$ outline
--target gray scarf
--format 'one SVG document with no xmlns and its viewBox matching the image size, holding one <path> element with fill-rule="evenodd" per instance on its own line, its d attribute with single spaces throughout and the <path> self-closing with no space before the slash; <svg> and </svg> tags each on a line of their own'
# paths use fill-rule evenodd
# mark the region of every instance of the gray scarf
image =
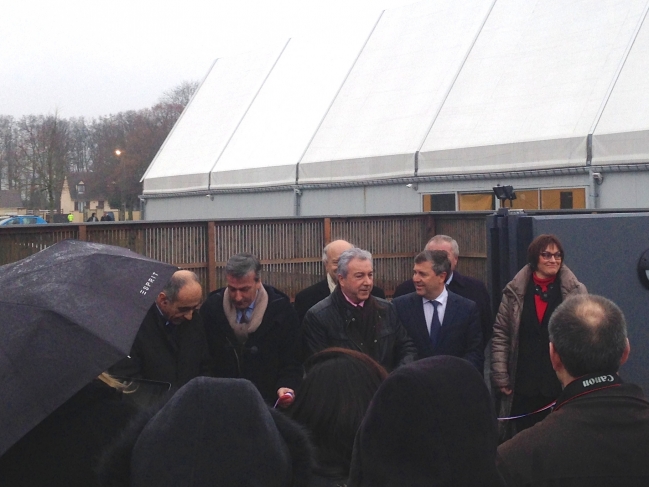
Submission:
<svg viewBox="0 0 649 487">
<path fill-rule="evenodd" d="M 237 311 L 230 299 L 228 289 L 225 290 L 223 301 L 224 312 L 229 324 L 233 330 L 236 337 L 241 345 L 247 341 L 249 334 L 254 333 L 260 325 L 266 310 L 268 303 L 268 295 L 265 289 L 262 285 L 258 291 L 253 311 L 249 323 L 241 323 L 237 322 Z"/>
</svg>

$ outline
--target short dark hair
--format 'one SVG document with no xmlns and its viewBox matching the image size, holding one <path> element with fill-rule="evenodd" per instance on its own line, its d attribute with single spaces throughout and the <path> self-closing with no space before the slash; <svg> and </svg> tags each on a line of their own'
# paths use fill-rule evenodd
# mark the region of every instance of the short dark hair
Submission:
<svg viewBox="0 0 649 487">
<path fill-rule="evenodd" d="M 420 264 L 424 262 L 431 262 L 434 273 L 439 276 L 442 273 L 446 273 L 448 278 L 451 268 L 451 263 L 446 252 L 439 250 L 424 250 L 415 257 L 415 264 Z"/>
<path fill-rule="evenodd" d="M 232 256 L 226 263 L 225 270 L 226 275 L 236 278 L 241 278 L 245 276 L 250 272 L 254 272 L 255 282 L 260 279 L 261 264 L 258 258 L 252 254 L 248 253 L 239 253 Z"/>
<path fill-rule="evenodd" d="M 328 348 L 312 356 L 305 364 L 306 374 L 295 402 L 290 411 L 291 417 L 308 428 L 315 446 L 318 466 L 343 470 L 344 476 L 348 474 L 355 436 L 372 398 L 380 385 L 388 374 L 386 370 L 369 356 L 357 351 L 340 348 Z"/>
<path fill-rule="evenodd" d="M 548 329 L 550 341 L 553 345 L 568 373 L 574 378 L 593 373 L 614 373 L 618 371 L 627 343 L 627 330 L 624 315 L 617 305 L 604 297 L 595 295 L 579 295 L 569 298 L 560 305 L 551 316 Z"/>
<path fill-rule="evenodd" d="M 537 270 L 540 257 L 540 253 L 544 251 L 549 246 L 554 244 L 563 257 L 561 263 L 563 264 L 565 257 L 565 253 L 560 241 L 555 235 L 549 234 L 542 234 L 535 238 L 530 244 L 528 248 L 528 262 L 533 272 Z"/>
<path fill-rule="evenodd" d="M 180 272 L 176 271 L 162 290 L 169 302 L 174 303 L 176 300 L 181 289 L 191 282 L 201 283 L 197 275 L 191 271 Z"/>
</svg>

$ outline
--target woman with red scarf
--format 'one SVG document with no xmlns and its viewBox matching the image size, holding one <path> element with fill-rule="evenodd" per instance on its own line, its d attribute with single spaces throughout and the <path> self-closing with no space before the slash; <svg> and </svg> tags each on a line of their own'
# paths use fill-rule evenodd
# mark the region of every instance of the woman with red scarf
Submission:
<svg viewBox="0 0 649 487">
<path fill-rule="evenodd" d="M 551 404 L 561 392 L 561 387 L 550 362 L 548 347 L 548 321 L 553 312 L 566 297 L 575 294 L 587 294 L 586 288 L 564 263 L 565 255 L 562 245 L 556 236 L 544 233 L 535 239 L 528 248 L 528 262 L 505 287 L 494 327 L 491 364 L 491 377 L 495 392 L 500 400 L 499 417 L 524 416 L 518 419 L 500 422 L 500 432 L 501 442 L 544 418 L 551 412 L 549 408 L 534 414 L 530 414 Z"/>
</svg>

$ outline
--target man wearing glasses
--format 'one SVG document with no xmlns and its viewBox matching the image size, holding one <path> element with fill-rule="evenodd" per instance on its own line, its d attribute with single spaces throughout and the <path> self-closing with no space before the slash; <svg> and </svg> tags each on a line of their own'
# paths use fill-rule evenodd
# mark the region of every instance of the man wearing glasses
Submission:
<svg viewBox="0 0 649 487">
<path fill-rule="evenodd" d="M 179 388 L 194 377 L 210 374 L 210 362 L 204 328 L 198 309 L 202 301 L 202 287 L 195 273 L 185 270 L 180 270 L 175 272 L 169 282 L 157 297 L 143 321 L 133 344 L 129 357 L 119 362 L 109 371 L 116 376 L 168 382 L 175 388 Z"/>
</svg>

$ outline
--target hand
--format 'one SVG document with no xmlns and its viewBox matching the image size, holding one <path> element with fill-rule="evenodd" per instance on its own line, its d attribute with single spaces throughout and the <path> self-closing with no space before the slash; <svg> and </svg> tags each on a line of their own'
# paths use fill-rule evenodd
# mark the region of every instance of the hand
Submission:
<svg viewBox="0 0 649 487">
<path fill-rule="evenodd" d="M 502 394 L 508 396 L 512 394 L 512 389 L 509 387 L 500 387 L 499 389 Z"/>
<path fill-rule="evenodd" d="M 295 394 L 293 390 L 289 388 L 283 387 L 277 390 L 278 401 L 277 402 L 279 407 L 286 408 L 294 402 L 295 398 Z"/>
</svg>

